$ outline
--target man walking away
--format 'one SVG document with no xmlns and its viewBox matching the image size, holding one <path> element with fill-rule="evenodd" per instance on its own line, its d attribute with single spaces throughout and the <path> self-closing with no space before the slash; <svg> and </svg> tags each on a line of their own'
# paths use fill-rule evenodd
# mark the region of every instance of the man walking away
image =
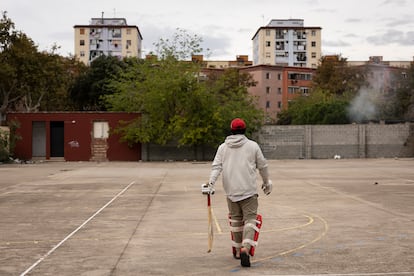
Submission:
<svg viewBox="0 0 414 276">
<path fill-rule="evenodd" d="M 233 245 L 236 249 L 234 252 L 234 257 L 241 260 L 241 265 L 245 267 L 250 267 L 250 260 L 251 250 L 257 243 L 257 239 L 255 242 L 255 232 L 259 230 L 256 226 L 257 221 L 258 197 L 256 178 L 258 169 L 263 181 L 262 188 L 265 194 L 268 195 L 272 192 L 272 183 L 269 179 L 267 162 L 258 144 L 254 141 L 249 139 L 245 136 L 246 124 L 243 119 L 237 118 L 232 121 L 230 126 L 232 135 L 227 136 L 224 143 L 219 146 L 212 164 L 212 168 L 208 184 L 203 187 L 213 193 L 215 183 L 221 173 L 223 186 L 226 195 L 232 229 Z"/>
</svg>

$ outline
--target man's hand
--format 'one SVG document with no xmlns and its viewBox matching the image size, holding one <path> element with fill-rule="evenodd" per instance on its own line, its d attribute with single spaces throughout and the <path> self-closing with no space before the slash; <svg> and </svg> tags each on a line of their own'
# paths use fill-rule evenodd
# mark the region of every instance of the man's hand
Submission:
<svg viewBox="0 0 414 276">
<path fill-rule="evenodd" d="M 269 179 L 267 183 L 263 183 L 262 185 L 262 189 L 265 195 L 269 195 L 272 191 L 272 181 L 270 180 Z"/>
<path fill-rule="evenodd" d="M 211 195 L 215 193 L 214 185 L 211 183 L 205 183 L 207 184 L 202 184 L 201 187 L 202 194 L 209 194 Z"/>
</svg>

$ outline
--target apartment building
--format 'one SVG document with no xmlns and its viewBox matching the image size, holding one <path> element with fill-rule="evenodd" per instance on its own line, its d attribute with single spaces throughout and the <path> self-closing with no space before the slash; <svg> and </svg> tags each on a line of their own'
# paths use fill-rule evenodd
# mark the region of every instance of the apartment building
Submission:
<svg viewBox="0 0 414 276">
<path fill-rule="evenodd" d="M 201 63 L 204 67 L 209 68 L 215 68 L 220 69 L 231 68 L 247 66 L 251 66 L 253 64 L 251 60 L 249 60 L 248 55 L 237 55 L 235 60 L 204 60 L 204 56 L 202 55 L 192 55 L 192 61 L 195 62 Z"/>
<path fill-rule="evenodd" d="M 75 39 L 75 56 L 81 61 L 88 65 L 96 58 L 102 55 L 112 55 L 120 58 L 127 57 L 136 57 L 141 58 L 142 46 L 142 36 L 138 27 L 134 25 L 128 25 L 125 18 L 92 18 L 89 25 L 74 25 Z"/>
<path fill-rule="evenodd" d="M 260 64 L 299 67 L 316 68 L 321 57 L 321 27 L 304 27 L 304 19 L 272 19 L 267 25 L 259 28 L 253 36 L 253 65 L 258 65 Z"/>
<path fill-rule="evenodd" d="M 263 64 L 254 66 L 239 68 L 240 72 L 247 72 L 252 75 L 253 79 L 256 81 L 256 85 L 248 89 L 249 94 L 257 97 L 259 108 L 265 111 L 267 118 L 265 123 L 272 123 L 276 122 L 278 113 L 287 108 L 290 101 L 301 96 L 308 96 L 310 92 L 312 81 L 312 77 L 316 70 L 317 69 L 285 66 L 265 65 Z"/>
<path fill-rule="evenodd" d="M 409 68 L 414 61 L 414 56 L 412 61 L 406 60 L 408 61 L 385 61 L 382 56 L 370 56 L 368 60 L 364 61 L 353 61 L 347 60 L 347 65 L 349 66 L 353 66 L 372 65 L 384 65 L 394 67 L 405 68 Z"/>
</svg>

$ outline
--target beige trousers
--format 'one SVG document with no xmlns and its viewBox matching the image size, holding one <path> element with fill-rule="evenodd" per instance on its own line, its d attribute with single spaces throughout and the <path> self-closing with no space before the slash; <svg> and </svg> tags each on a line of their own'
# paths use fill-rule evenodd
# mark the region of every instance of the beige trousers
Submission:
<svg viewBox="0 0 414 276">
<path fill-rule="evenodd" d="M 227 198 L 227 202 L 230 216 L 234 241 L 233 242 L 233 246 L 239 249 L 239 248 L 243 247 L 250 251 L 251 246 L 254 245 L 254 238 L 255 230 L 251 227 L 256 225 L 257 212 L 258 206 L 258 194 L 251 197 L 237 202 L 233 202 Z"/>
</svg>

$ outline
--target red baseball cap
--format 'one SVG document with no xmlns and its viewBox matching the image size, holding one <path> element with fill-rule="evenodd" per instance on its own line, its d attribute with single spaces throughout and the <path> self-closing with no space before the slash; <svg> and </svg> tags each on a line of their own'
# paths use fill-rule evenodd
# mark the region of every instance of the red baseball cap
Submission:
<svg viewBox="0 0 414 276">
<path fill-rule="evenodd" d="M 236 119 L 233 119 L 230 126 L 231 128 L 231 130 L 239 130 L 246 129 L 246 125 L 244 121 L 243 120 L 239 118 L 234 118 Z"/>
</svg>

